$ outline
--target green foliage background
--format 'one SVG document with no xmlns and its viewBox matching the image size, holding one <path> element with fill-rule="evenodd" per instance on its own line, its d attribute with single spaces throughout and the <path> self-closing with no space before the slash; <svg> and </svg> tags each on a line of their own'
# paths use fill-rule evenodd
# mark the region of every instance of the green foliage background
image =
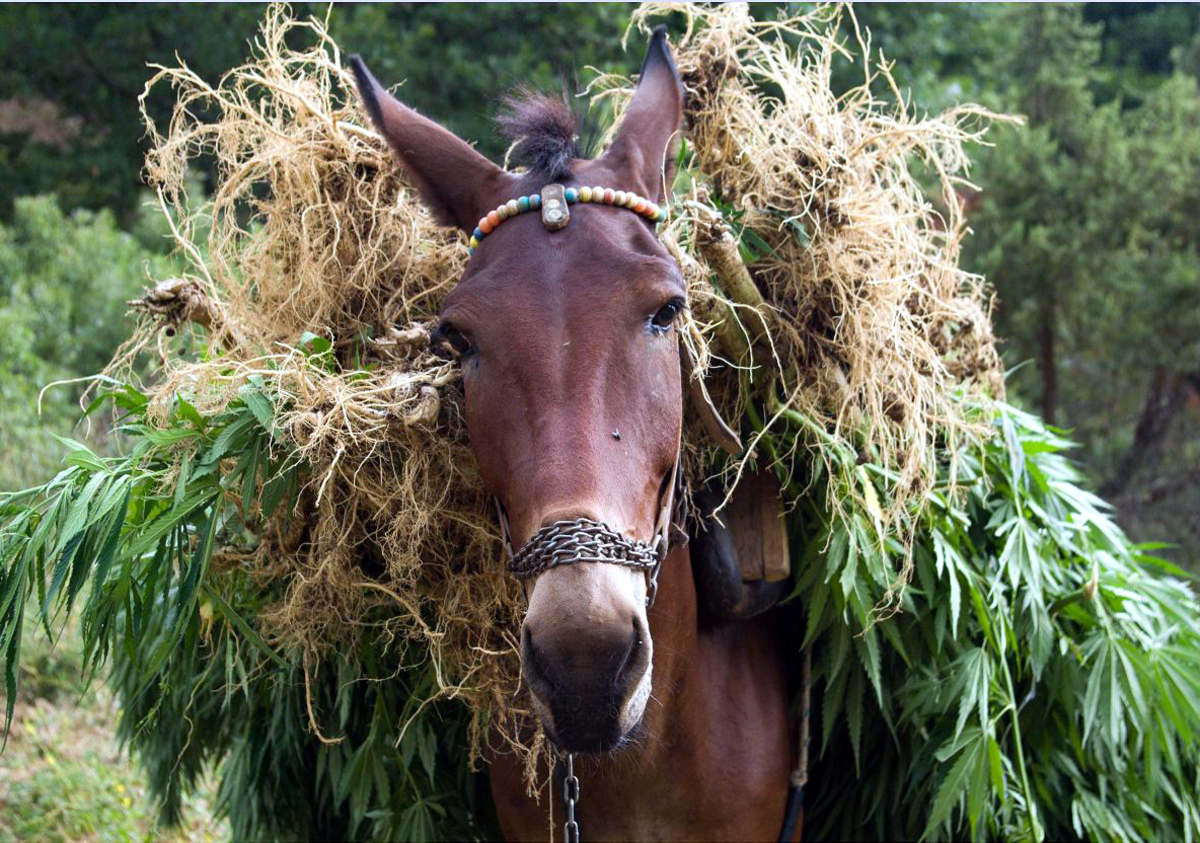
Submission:
<svg viewBox="0 0 1200 843">
<path fill-rule="evenodd" d="M 820 837 L 1193 839 L 1198 833 L 1199 638 L 1194 597 L 1162 555 L 1195 567 L 1200 550 L 1200 275 L 1195 218 L 1200 207 L 1200 10 L 1194 7 L 1104 5 L 865 7 L 857 11 L 920 109 L 970 98 L 1030 117 L 1027 128 L 999 130 L 971 173 L 984 192 L 972 195 L 966 262 L 995 284 L 1013 400 L 1072 430 L 1085 480 L 1061 454 L 1066 438 L 1030 414 L 1003 406 L 977 408 L 1000 434 L 982 453 L 966 453 L 967 494 L 941 497 L 927 510 L 904 614 L 871 626 L 869 613 L 885 583 L 889 549 L 865 516 L 832 524 L 821 501 L 808 499 L 792 525 L 796 545 L 830 552 L 805 560 L 797 587 L 817 657 L 822 759 L 814 771 L 809 826 Z M 36 487 L 0 500 L 0 643 L 9 707 L 26 611 L 50 631 L 72 605 L 80 616 L 88 670 L 107 671 L 122 702 L 121 734 L 138 753 L 169 820 L 207 765 L 224 759 L 219 797 L 236 839 L 369 835 L 376 839 L 483 838 L 495 834 L 483 780 L 462 759 L 463 712 L 446 703 L 409 720 L 427 677 L 416 654 L 379 641 L 345 663 L 325 663 L 308 690 L 326 733 L 346 740 L 326 745 L 308 733 L 303 666 L 266 646 L 252 621 L 263 595 L 212 558 L 213 545 L 253 540 L 244 491 L 264 480 L 264 505 L 286 502 L 305 469 L 277 450 L 268 456 L 274 397 L 251 389 L 221 418 L 203 418 L 182 401 L 168 430 L 150 431 L 136 387 L 119 387 L 71 446 L 48 435 L 72 433 L 79 387 L 57 387 L 35 411 L 41 385 L 97 372 L 128 329 L 123 304 L 146 279 L 171 275 L 161 233 L 143 212 L 136 102 L 150 61 L 169 61 L 175 50 L 207 79 L 242 60 L 262 7 L 0 6 L 0 101 L 50 102 L 67 140 L 45 142 L 0 116 L 0 490 Z M 343 47 L 364 53 L 382 80 L 407 79 L 401 96 L 498 157 L 504 152 L 488 128 L 497 93 L 521 81 L 554 89 L 565 66 L 634 70 L 638 56 L 619 52 L 627 9 L 603 4 L 566 7 L 344 6 L 330 12 L 332 33 Z M 1114 519 L 1086 487 L 1099 486 L 1117 505 Z M 1132 546 L 1121 527 L 1141 541 L 1164 537 L 1175 547 Z M 187 453 L 182 483 L 158 486 Z M 216 469 L 227 456 L 239 457 L 232 473 Z"/>
<path fill-rule="evenodd" d="M 51 390 L 39 409 L 39 391 L 50 383 L 100 372 L 119 344 L 129 336 L 125 301 L 137 295 L 143 282 L 169 275 L 173 262 L 161 251 L 159 223 L 146 216 L 134 221 L 131 231 L 119 228 L 114 214 L 106 209 L 94 211 L 83 208 L 65 214 L 54 196 L 16 198 L 10 222 L 0 228 L 0 489 L 13 489 L 34 484 L 57 472 L 63 450 L 47 431 L 69 432 L 81 412 L 76 403 L 84 385 L 69 383 Z M 105 419 L 94 418 L 91 440 L 104 448 Z"/>
</svg>

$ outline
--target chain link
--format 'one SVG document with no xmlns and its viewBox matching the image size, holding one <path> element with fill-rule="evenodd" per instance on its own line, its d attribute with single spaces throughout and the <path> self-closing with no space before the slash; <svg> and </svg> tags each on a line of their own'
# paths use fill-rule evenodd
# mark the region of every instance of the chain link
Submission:
<svg viewBox="0 0 1200 843">
<path fill-rule="evenodd" d="M 510 560 L 509 567 L 513 574 L 522 579 L 534 577 L 553 567 L 583 562 L 596 562 L 616 564 L 652 572 L 661 561 L 660 541 L 645 542 L 629 538 L 613 530 L 603 523 L 586 518 L 557 521 L 540 529 Z"/>
<path fill-rule="evenodd" d="M 579 826 L 575 816 L 576 805 L 579 799 L 580 791 L 580 783 L 573 770 L 574 753 L 568 753 L 566 757 L 566 773 L 563 783 L 563 795 L 566 811 L 566 820 L 564 824 L 564 840 L 568 843 L 579 843 L 580 839 L 579 832 Z"/>
</svg>

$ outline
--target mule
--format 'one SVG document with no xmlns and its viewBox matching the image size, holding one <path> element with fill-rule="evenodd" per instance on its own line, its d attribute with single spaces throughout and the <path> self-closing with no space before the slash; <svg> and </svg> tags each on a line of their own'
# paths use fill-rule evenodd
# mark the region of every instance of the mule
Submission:
<svg viewBox="0 0 1200 843">
<path fill-rule="evenodd" d="M 675 495 L 685 392 L 676 326 L 688 296 L 679 268 L 657 238 L 645 208 L 666 204 L 683 116 L 684 91 L 662 28 L 651 39 L 634 97 L 609 149 L 593 160 L 578 158 L 570 109 L 544 98 L 520 102 L 506 120 L 525 171 L 507 172 L 445 129 L 399 102 L 353 57 L 361 100 L 411 183 L 440 221 L 472 234 L 473 253 L 459 284 L 445 299 L 434 341 L 461 356 L 468 434 L 483 482 L 497 501 L 505 531 L 517 552 L 564 524 L 604 525 L 610 538 L 580 564 L 545 564 L 524 579 L 527 605 L 520 636 L 523 682 L 546 735 L 573 760 L 581 790 L 575 815 L 587 840 L 775 840 L 783 824 L 794 748 L 788 717 L 787 661 L 775 611 L 729 620 L 705 611 L 698 596 L 694 548 L 675 537 L 664 556 Z M 537 802 L 527 796 L 520 759 L 500 752 L 490 759 L 491 786 L 502 831 L 509 840 L 547 839 L 547 792 Z M 598 202 L 569 205 L 570 223 L 555 228 L 557 201 L 542 190 L 553 183 L 578 197 L 598 186 L 637 195 L 643 212 Z M 600 561 L 622 546 L 658 554 L 652 565 Z M 554 814 L 563 820 L 556 782 Z M 522 213 L 533 202 L 543 213 Z"/>
</svg>

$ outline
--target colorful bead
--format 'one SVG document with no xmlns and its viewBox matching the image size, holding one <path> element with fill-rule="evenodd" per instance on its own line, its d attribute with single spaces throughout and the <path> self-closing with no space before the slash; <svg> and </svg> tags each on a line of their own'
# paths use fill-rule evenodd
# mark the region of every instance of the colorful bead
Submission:
<svg viewBox="0 0 1200 843">
<path fill-rule="evenodd" d="M 475 252 L 475 248 L 473 247 L 469 247 L 469 257 L 473 256 Z"/>
<path fill-rule="evenodd" d="M 584 203 L 600 203 L 622 207 L 632 210 L 657 224 L 668 219 L 669 209 L 631 191 L 616 190 L 599 186 L 563 188 L 563 196 L 567 204 Z M 480 219 L 469 239 L 468 248 L 469 254 L 473 255 L 483 239 L 487 236 L 504 220 L 532 210 L 540 210 L 543 204 L 540 192 L 508 200 Z"/>
</svg>

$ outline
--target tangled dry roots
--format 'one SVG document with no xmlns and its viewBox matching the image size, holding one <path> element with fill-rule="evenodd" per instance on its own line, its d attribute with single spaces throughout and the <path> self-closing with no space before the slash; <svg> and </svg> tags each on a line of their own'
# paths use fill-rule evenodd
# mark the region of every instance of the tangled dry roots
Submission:
<svg viewBox="0 0 1200 843">
<path fill-rule="evenodd" d="M 634 13 L 631 28 L 676 11 L 687 17 L 687 30 L 675 52 L 688 94 L 686 107 L 694 167 L 707 178 L 684 202 L 672 226 L 703 325 L 699 328 L 726 367 L 708 375 L 729 416 L 739 418 L 751 402 L 767 410 L 761 432 L 793 427 L 804 447 L 766 456 L 791 477 L 813 477 L 802 464 L 823 460 L 833 507 L 873 513 L 907 548 L 921 503 L 937 477 L 938 465 L 976 430 L 964 409 L 975 394 L 1003 397 L 1003 382 L 983 279 L 959 268 L 959 243 L 966 230 L 958 191 L 967 189 L 965 143 L 980 142 L 989 122 L 1000 117 L 976 106 L 962 105 L 934 117 L 914 117 L 885 65 L 869 66 L 870 51 L 851 14 L 848 20 L 859 41 L 857 57 L 838 44 L 845 8 L 825 5 L 804 16 L 756 22 L 744 4 L 646 4 Z M 765 243 L 746 273 L 715 200 Z M 839 96 L 832 88 L 832 68 L 838 57 L 861 59 L 864 82 Z M 853 467 L 866 463 L 884 468 L 887 476 L 871 480 Z M 907 579 L 909 556 L 902 553 L 896 584 Z M 938 186 L 932 203 L 922 184 Z M 745 467 L 727 467 L 727 480 Z"/>
<path fill-rule="evenodd" d="M 419 203 L 358 105 L 337 48 L 319 21 L 295 22 L 283 6 L 268 12 L 252 59 L 211 86 L 184 67 L 160 68 L 146 86 L 173 85 L 178 101 L 165 131 L 143 110 L 152 147 L 145 168 L 190 271 L 147 295 L 146 315 L 113 367 L 125 369 L 135 353 L 157 343 L 162 363 L 151 390 L 164 409 L 179 392 L 207 413 L 222 409 L 254 375 L 279 395 L 280 429 L 313 473 L 289 522 L 264 525 L 260 547 L 246 564 L 259 582 L 282 584 L 284 597 L 258 619 L 276 641 L 302 649 L 308 662 L 365 634 L 363 619 L 383 609 L 385 632 L 426 648 L 441 694 L 464 698 L 476 714 L 475 750 L 485 718 L 516 744 L 523 711 L 515 700 L 520 589 L 502 570 L 498 535 L 466 441 L 456 367 L 428 352 L 426 327 L 463 268 L 468 253 L 461 237 L 437 226 Z M 766 431 L 788 424 L 811 434 L 777 458 L 792 475 L 823 459 L 848 506 L 858 494 L 835 458 L 847 446 L 891 472 L 883 513 L 901 531 L 934 478 L 938 451 L 971 429 L 953 393 L 1002 388 L 982 282 L 956 267 L 963 224 L 955 190 L 966 164 L 962 144 L 979 138 L 985 113 L 969 106 L 921 121 L 869 93 L 888 73 L 839 98 L 830 91 L 836 10 L 775 23 L 754 22 L 742 6 L 672 7 L 653 4 L 635 12 L 635 23 L 681 9 L 690 22 L 676 55 L 687 86 L 697 185 L 665 235 L 690 281 L 696 319 L 688 334 L 728 418 L 740 418 L 749 401 L 767 409 Z M 745 270 L 713 200 L 734 211 L 772 250 Z M 188 178 L 190 162 L 204 154 L 217 160 L 218 179 L 212 200 L 195 205 Z M 714 447 L 689 420 L 689 459 L 695 471 L 721 468 Z M 908 162 L 916 157 L 941 184 L 941 212 L 928 203 Z M 190 335 L 208 346 L 206 355 L 179 355 Z M 741 466 L 722 466 L 730 486 Z M 292 51 L 284 37 L 312 44 Z"/>
<path fill-rule="evenodd" d="M 281 644 L 301 648 L 312 665 L 332 647 L 350 647 L 365 633 L 365 618 L 387 614 L 385 633 L 417 643 L 428 651 L 441 694 L 466 697 L 481 726 L 486 712 L 515 740 L 518 711 L 511 711 L 517 660 L 512 631 L 521 594 L 500 563 L 498 537 L 465 440 L 455 366 L 429 352 L 427 327 L 468 257 L 461 239 L 435 223 L 401 179 L 391 155 L 358 108 L 352 78 L 320 21 L 293 21 L 285 7 L 273 6 L 266 15 L 254 58 L 211 86 L 184 67 L 160 68 L 146 88 L 169 83 L 176 91 L 176 104 L 165 132 L 143 109 L 152 148 L 145 167 L 189 267 L 187 276 L 162 283 L 140 303 L 148 317 L 115 363 L 119 367 L 157 339 L 163 360 L 152 390 L 164 412 L 176 392 L 186 395 L 203 413 L 219 411 L 257 374 L 279 397 L 279 428 L 313 471 L 296 511 L 265 527 L 258 551 L 248 565 L 259 583 L 285 583 L 284 598 L 261 614 L 259 622 Z M 201 154 L 214 157 L 219 175 L 212 200 L 196 206 L 189 188 L 189 166 Z M 162 339 L 188 323 L 202 326 L 208 354 L 180 356 Z M 293 52 L 284 40 L 301 38 L 313 46 Z"/>
</svg>

